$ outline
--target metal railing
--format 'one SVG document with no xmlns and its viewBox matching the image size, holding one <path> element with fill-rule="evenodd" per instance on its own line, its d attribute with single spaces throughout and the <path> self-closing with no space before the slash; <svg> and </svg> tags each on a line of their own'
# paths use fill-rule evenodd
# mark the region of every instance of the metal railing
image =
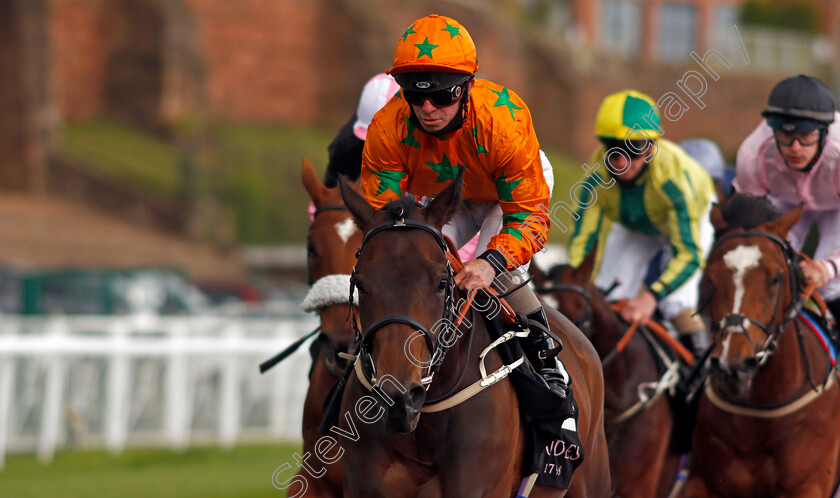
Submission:
<svg viewBox="0 0 840 498">
<path fill-rule="evenodd" d="M 128 445 L 167 445 L 174 448 L 211 441 L 228 447 L 242 440 L 299 440 L 303 402 L 308 385 L 309 354 L 302 350 L 261 377 L 257 364 L 316 327 L 317 319 L 257 319 L 218 317 L 29 317 L 5 316 L 0 319 L 0 468 L 8 452 L 36 452 L 42 462 L 50 462 L 57 448 L 104 447 L 117 454 Z"/>
</svg>

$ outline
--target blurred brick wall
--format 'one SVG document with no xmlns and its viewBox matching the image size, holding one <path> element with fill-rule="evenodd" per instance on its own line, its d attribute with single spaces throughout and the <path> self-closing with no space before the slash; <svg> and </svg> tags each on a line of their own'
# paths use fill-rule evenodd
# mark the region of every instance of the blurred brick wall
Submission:
<svg viewBox="0 0 840 498">
<path fill-rule="evenodd" d="M 186 0 L 193 11 L 200 30 L 200 46 L 207 65 L 206 87 L 210 114 L 226 119 L 266 121 L 283 121 L 295 124 L 310 123 L 317 120 L 316 107 L 318 83 L 312 62 L 317 60 L 316 49 L 318 37 L 327 34 L 317 22 L 323 1 L 266 0 L 231 1 L 227 0 Z"/>
<path fill-rule="evenodd" d="M 46 187 L 46 158 L 49 146 L 54 141 L 55 119 L 49 82 L 49 46 L 44 20 L 45 0 L 0 0 L 0 74 L 2 78 L 0 85 L 0 159 L 0 190 L 42 192 Z"/>
<path fill-rule="evenodd" d="M 57 104 L 62 115 L 71 120 L 89 119 L 99 114 L 104 108 L 106 53 L 106 25 L 105 0 L 49 0 L 49 25 L 52 55 L 52 68 L 55 85 Z"/>
<path fill-rule="evenodd" d="M 54 52 L 53 65 L 60 112 L 71 119 L 85 119 L 103 112 L 122 114 L 133 109 L 151 110 L 138 119 L 169 122 L 199 111 L 220 119 L 324 126 L 336 130 L 354 111 L 362 85 L 373 74 L 390 66 L 396 40 L 413 20 L 432 12 L 450 16 L 465 24 L 477 44 L 481 67 L 478 74 L 519 92 L 531 108 L 540 140 L 547 146 L 564 149 L 580 160 L 586 159 L 596 143 L 592 135 L 594 115 L 602 98 L 612 91 L 633 87 L 657 99 L 667 91 L 679 92 L 675 84 L 691 66 L 663 68 L 590 57 L 582 62 L 549 40 L 527 31 L 515 16 L 476 4 L 435 0 L 420 3 L 377 0 L 179 0 L 170 3 L 163 0 L 48 0 L 51 8 L 51 35 Z M 772 84 L 781 77 L 754 77 L 720 69 L 721 80 L 709 81 L 702 111 L 681 94 L 691 108 L 679 122 L 665 122 L 666 137 L 678 140 L 691 135 L 708 136 L 718 141 L 730 156 L 756 123 Z M 125 36 L 143 27 L 142 16 L 131 14 L 146 5 L 153 7 L 150 33 L 163 33 L 157 43 L 142 34 Z M 178 89 L 165 86 L 172 81 L 181 82 Z M 126 28 L 125 18 L 136 20 Z M 123 76 L 108 75 L 118 69 Z M 744 64 L 733 56 L 732 64 Z"/>
</svg>

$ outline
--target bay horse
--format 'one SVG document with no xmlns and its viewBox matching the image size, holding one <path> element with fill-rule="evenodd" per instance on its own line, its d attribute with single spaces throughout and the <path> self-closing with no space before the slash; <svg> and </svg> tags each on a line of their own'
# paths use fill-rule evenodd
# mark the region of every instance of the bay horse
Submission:
<svg viewBox="0 0 840 498">
<path fill-rule="evenodd" d="M 829 497 L 837 485 L 840 462 L 840 394 L 835 377 L 837 373 L 823 344 L 798 312 L 804 300 L 796 266 L 796 255 L 784 237 L 802 214 L 801 206 L 781 216 L 767 198 L 736 194 L 721 207 L 715 204 L 710 215 L 717 234 L 701 283 L 701 311 L 712 323 L 713 341 L 710 378 L 701 396 L 688 480 L 681 497 L 729 496 L 734 497 Z"/>
<path fill-rule="evenodd" d="M 311 163 L 304 157 L 301 176 L 303 184 L 315 208 L 314 216 L 307 235 L 307 259 L 309 280 L 312 287 L 305 303 L 312 301 L 308 306 L 316 310 L 320 318 L 320 333 L 311 347 L 313 363 L 309 376 L 310 384 L 305 400 L 302 425 L 304 454 L 316 454 L 315 446 L 321 435 L 317 429 L 323 417 L 321 411 L 328 393 L 343 371 L 346 361 L 336 356 L 340 352 L 347 352 L 354 336 L 348 317 L 349 276 L 355 262 L 355 250 L 361 243 L 362 235 L 353 222 L 349 212 L 345 206 L 338 187 L 330 188 L 324 186 Z M 324 463 L 326 474 L 317 479 L 307 478 L 303 468 L 297 473 L 308 486 L 303 496 L 322 497 L 343 497 L 343 474 L 340 461 Z"/>
<path fill-rule="evenodd" d="M 593 344 L 603 364 L 605 429 L 610 456 L 609 460 L 612 482 L 611 497 L 663 497 L 668 496 L 678 469 L 680 456 L 672 442 L 676 412 L 666 393 L 677 381 L 678 360 L 662 345 L 642 330 L 631 335 L 625 345 L 621 343 L 630 328 L 609 305 L 603 293 L 591 280 L 597 251 L 595 246 L 589 252 L 580 266 L 555 265 L 546 274 L 532 264 L 530 270 L 538 293 L 550 295 L 558 304 L 557 309 L 577 325 Z"/>
<path fill-rule="evenodd" d="M 459 206 L 463 178 L 461 174 L 425 208 L 418 208 L 410 197 L 390 203 L 378 211 L 341 179 L 344 201 L 364 234 L 352 280 L 359 295 L 360 353 L 341 402 L 340 421 L 329 433 L 340 438 L 346 497 L 494 497 L 517 496 L 526 436 L 512 382 L 501 374 L 504 363 L 498 349 L 488 348 L 493 340 L 478 313 L 468 313 L 460 326 L 433 333 L 437 324 L 446 323 L 465 293 L 457 289 L 445 252 L 449 249 L 439 231 Z M 573 381 L 574 395 L 579 408 L 577 427 L 585 459 L 573 475 L 569 490 L 536 486 L 529 496 L 604 497 L 610 486 L 607 450 L 603 429 L 603 381 L 597 354 L 581 332 L 554 310 L 546 309 L 552 329 L 561 336 L 564 347 L 560 356 Z M 487 380 L 492 383 L 494 375 L 500 379 L 487 389 L 448 409 L 433 411 L 431 407 L 454 392 Z M 487 371 L 498 370 L 492 375 L 486 375 L 477 353 L 484 351 Z M 436 372 L 429 374 L 430 363 L 440 366 Z M 371 393 L 362 382 L 373 384 Z"/>
</svg>

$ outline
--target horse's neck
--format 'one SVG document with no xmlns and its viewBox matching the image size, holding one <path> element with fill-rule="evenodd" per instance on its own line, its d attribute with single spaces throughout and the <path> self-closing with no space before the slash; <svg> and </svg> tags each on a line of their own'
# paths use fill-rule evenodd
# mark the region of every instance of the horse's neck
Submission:
<svg viewBox="0 0 840 498">
<path fill-rule="evenodd" d="M 597 352 L 602 357 L 610 352 L 618 343 L 626 331 L 626 328 L 604 298 L 603 293 L 590 283 L 589 287 L 590 297 L 590 301 L 592 308 L 592 324 L 591 341 Z"/>
<path fill-rule="evenodd" d="M 478 311 L 468 310 L 457 330 L 457 339 L 446 351 L 444 359 L 427 394 L 427 398 L 434 399 L 449 392 L 458 380 L 465 368 L 466 372 L 461 382 L 452 393 L 458 393 L 480 377 L 478 366 L 478 356 L 492 341 L 488 332 L 486 324 Z M 495 370 L 498 366 L 491 362 L 491 358 L 499 356 L 492 352 L 488 354 L 486 363 L 488 372 Z M 455 302 L 458 303 L 463 296 L 456 296 Z M 460 311 L 456 309 L 456 318 L 452 320 L 456 322 Z"/>
</svg>

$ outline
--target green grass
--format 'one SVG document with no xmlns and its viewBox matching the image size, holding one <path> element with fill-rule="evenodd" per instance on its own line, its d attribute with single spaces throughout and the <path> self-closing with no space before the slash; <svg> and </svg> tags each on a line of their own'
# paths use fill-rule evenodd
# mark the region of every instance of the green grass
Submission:
<svg viewBox="0 0 840 498">
<path fill-rule="evenodd" d="M 0 496 L 20 498 L 29 497 L 183 497 L 274 497 L 284 494 L 272 486 L 272 475 L 276 468 L 287 462 L 296 468 L 292 453 L 301 449 L 297 444 L 239 446 L 228 451 L 213 447 L 187 449 L 183 452 L 175 452 L 164 449 L 131 449 L 116 458 L 103 451 L 59 452 L 52 464 L 44 466 L 33 456 L 12 456 L 7 459 L 5 469 L 0 471 Z"/>
</svg>

